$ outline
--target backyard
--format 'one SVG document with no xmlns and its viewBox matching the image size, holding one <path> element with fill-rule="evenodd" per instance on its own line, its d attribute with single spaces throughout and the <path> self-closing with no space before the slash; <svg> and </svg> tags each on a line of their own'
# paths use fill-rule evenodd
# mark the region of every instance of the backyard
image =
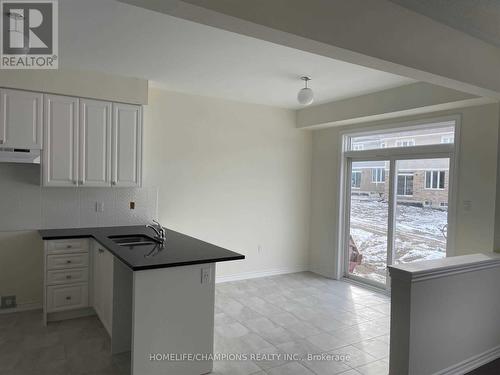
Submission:
<svg viewBox="0 0 500 375">
<path fill-rule="evenodd" d="M 395 234 L 395 264 L 406 263 L 423 260 L 442 258 L 446 256 L 446 235 L 447 211 L 438 209 L 397 204 Z M 350 233 L 357 248 L 363 257 L 361 263 L 355 269 L 353 274 L 385 284 L 387 249 L 387 227 L 388 203 L 380 200 L 372 200 L 353 197 L 351 201 L 351 228 Z"/>
</svg>

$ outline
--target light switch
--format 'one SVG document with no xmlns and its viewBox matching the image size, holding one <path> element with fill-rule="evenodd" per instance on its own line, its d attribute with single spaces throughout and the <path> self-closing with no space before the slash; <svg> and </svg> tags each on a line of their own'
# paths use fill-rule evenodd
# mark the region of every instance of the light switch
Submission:
<svg viewBox="0 0 500 375">
<path fill-rule="evenodd" d="M 465 200 L 464 199 L 463 204 L 464 211 L 467 211 L 468 212 L 472 210 L 472 201 L 470 200 Z"/>
<path fill-rule="evenodd" d="M 206 284 L 210 283 L 211 275 L 210 268 L 202 268 L 201 273 L 201 282 L 202 284 Z"/>
</svg>

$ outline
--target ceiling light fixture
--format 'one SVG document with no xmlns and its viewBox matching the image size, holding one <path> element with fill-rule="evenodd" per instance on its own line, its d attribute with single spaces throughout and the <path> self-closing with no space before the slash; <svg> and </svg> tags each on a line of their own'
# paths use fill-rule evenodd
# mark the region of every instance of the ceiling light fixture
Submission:
<svg viewBox="0 0 500 375">
<path fill-rule="evenodd" d="M 314 100 L 314 95 L 313 90 L 308 87 L 308 83 L 311 79 L 311 78 L 307 76 L 302 76 L 304 77 L 299 78 L 304 81 L 305 87 L 303 88 L 298 92 L 297 99 L 299 103 L 305 106 L 310 105 Z"/>
</svg>

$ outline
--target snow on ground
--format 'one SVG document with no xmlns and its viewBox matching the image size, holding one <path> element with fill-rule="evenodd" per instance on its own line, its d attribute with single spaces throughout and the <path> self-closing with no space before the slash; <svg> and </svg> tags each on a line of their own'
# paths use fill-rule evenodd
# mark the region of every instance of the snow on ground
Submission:
<svg viewBox="0 0 500 375">
<path fill-rule="evenodd" d="M 423 260 L 443 258 L 446 254 L 446 237 L 447 211 L 422 207 L 417 207 L 398 204 L 396 212 L 395 245 L 395 263 L 406 263 Z M 383 201 L 352 198 L 351 205 L 351 235 L 358 249 L 363 256 L 362 264 L 356 267 L 354 274 L 376 281 L 385 283 L 387 251 L 387 229 L 388 203 Z"/>
</svg>

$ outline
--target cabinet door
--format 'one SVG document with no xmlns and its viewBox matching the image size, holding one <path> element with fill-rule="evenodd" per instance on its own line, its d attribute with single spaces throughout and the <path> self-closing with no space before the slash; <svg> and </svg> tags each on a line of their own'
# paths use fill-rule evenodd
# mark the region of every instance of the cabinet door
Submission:
<svg viewBox="0 0 500 375">
<path fill-rule="evenodd" d="M 113 105 L 113 139 L 112 162 L 112 185 L 127 187 L 141 186 L 142 174 L 142 110 L 141 106 L 122 104 L 117 103 Z"/>
<path fill-rule="evenodd" d="M 103 314 L 102 318 L 103 324 L 107 330 L 111 337 L 112 334 L 112 324 L 113 302 L 113 267 L 114 257 L 109 251 L 105 250 L 102 254 L 102 266 L 103 272 L 102 283 L 102 314 Z"/>
<path fill-rule="evenodd" d="M 92 298 L 93 302 L 93 306 L 98 316 L 110 335 L 112 332 L 112 319 L 113 297 L 113 255 L 107 250 L 102 247 L 98 244 L 96 244 L 93 259 L 93 268 L 92 272 L 93 276 L 93 294 Z"/>
<path fill-rule="evenodd" d="M 45 186 L 76 186 L 78 177 L 78 99 L 71 97 L 51 95 L 44 95 L 44 111 L 45 115 L 44 128 L 43 169 L 43 182 Z"/>
<path fill-rule="evenodd" d="M 92 274 L 92 302 L 94 309 L 101 320 L 102 320 L 103 302 L 102 282 L 103 272 L 102 254 L 104 250 L 99 244 L 95 243 L 93 255 Z"/>
<path fill-rule="evenodd" d="M 43 96 L 42 94 L 18 90 L 0 89 L 0 147 L 4 147 L 26 149 L 42 149 L 42 116 Z"/>
<path fill-rule="evenodd" d="M 84 99 L 80 99 L 79 144 L 79 185 L 88 186 L 111 186 L 111 103 L 100 101 Z"/>
</svg>

